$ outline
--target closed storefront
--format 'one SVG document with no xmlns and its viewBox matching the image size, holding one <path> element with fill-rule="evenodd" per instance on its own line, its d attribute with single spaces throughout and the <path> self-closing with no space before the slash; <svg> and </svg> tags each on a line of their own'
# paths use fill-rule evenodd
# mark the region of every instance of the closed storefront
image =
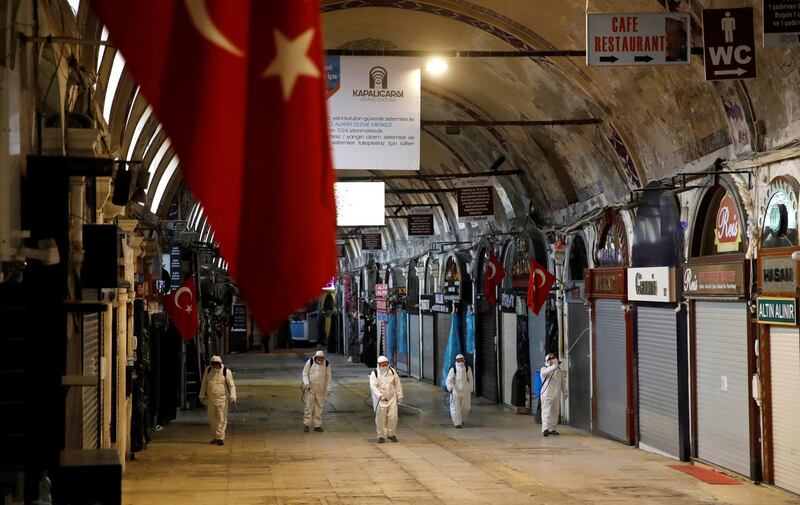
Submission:
<svg viewBox="0 0 800 505">
<path fill-rule="evenodd" d="M 536 315 L 528 308 L 528 322 L 529 356 L 529 361 L 531 365 L 531 373 L 538 377 L 538 372 L 544 363 L 546 348 L 547 331 L 546 316 L 545 310 L 540 311 L 539 315 Z M 531 414 L 535 415 L 538 409 L 539 398 L 534 383 L 531 388 Z"/>
<path fill-rule="evenodd" d="M 763 392 L 763 401 L 760 405 L 764 432 L 763 460 L 764 464 L 764 480 L 794 493 L 800 494 L 800 431 L 797 424 L 800 419 L 800 402 L 797 395 L 800 390 L 800 334 L 797 318 L 798 277 L 797 264 L 791 255 L 798 250 L 798 184 L 792 177 L 780 176 L 770 182 L 763 204 L 765 212 L 762 218 L 761 241 L 758 253 L 757 276 L 760 295 L 757 300 L 758 333 L 761 352 L 758 373 Z"/>
<path fill-rule="evenodd" d="M 592 306 L 593 358 L 594 381 L 593 396 L 593 426 L 595 432 L 626 443 L 633 443 L 632 395 L 632 345 L 628 312 L 624 304 L 625 288 L 625 268 L 606 268 L 586 271 L 587 296 Z"/>
<path fill-rule="evenodd" d="M 761 476 L 757 444 L 757 412 L 751 397 L 751 376 L 755 371 L 755 344 L 747 301 L 749 297 L 748 278 L 748 264 L 744 258 L 747 243 L 741 229 L 746 221 L 735 191 L 722 185 L 709 188 L 698 203 L 698 214 L 690 241 L 690 258 L 683 270 L 683 296 L 690 300 L 690 343 L 693 419 L 693 457 L 758 480 Z"/>
<path fill-rule="evenodd" d="M 585 430 L 591 430 L 591 351 L 590 312 L 585 302 L 584 283 L 584 276 L 588 263 L 587 249 L 582 234 L 576 234 L 571 241 L 566 269 L 571 288 L 566 294 L 567 329 L 566 358 L 568 362 L 568 393 L 567 408 L 569 424 Z"/>
<path fill-rule="evenodd" d="M 502 401 L 504 405 L 511 406 L 512 386 L 514 375 L 517 369 L 517 316 L 516 312 L 502 312 L 502 324 L 501 337 L 502 347 L 501 351 L 502 363 Z"/>
<path fill-rule="evenodd" d="M 496 332 L 496 309 L 484 298 L 480 298 L 478 304 L 476 346 L 476 366 L 479 377 L 479 387 L 478 394 L 487 400 L 494 402 L 498 402 Z"/>
<path fill-rule="evenodd" d="M 416 379 L 421 379 L 422 375 L 421 367 L 420 338 L 420 318 L 419 314 L 409 314 L 409 323 L 408 325 L 409 343 L 410 375 Z"/>
<path fill-rule="evenodd" d="M 444 363 L 446 349 L 451 327 L 451 315 L 448 313 L 436 313 L 436 329 L 435 334 L 436 342 L 435 365 L 435 384 L 440 385 L 442 381 L 447 378 L 442 376 L 442 371 Z"/>
<path fill-rule="evenodd" d="M 435 330 L 435 314 L 422 312 L 422 379 L 429 382 L 434 382 L 435 378 L 435 340 L 434 336 Z"/>
</svg>

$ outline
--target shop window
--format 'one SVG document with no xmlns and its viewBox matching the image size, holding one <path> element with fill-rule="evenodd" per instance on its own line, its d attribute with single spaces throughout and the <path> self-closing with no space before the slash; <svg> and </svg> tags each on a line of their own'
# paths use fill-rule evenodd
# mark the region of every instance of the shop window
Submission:
<svg viewBox="0 0 800 505">
<path fill-rule="evenodd" d="M 795 182 L 787 178 L 779 177 L 771 183 L 768 190 L 766 207 L 763 218 L 762 235 L 762 248 L 791 247 L 797 245 L 797 191 Z"/>
<path fill-rule="evenodd" d="M 570 252 L 569 268 L 570 276 L 570 280 L 577 281 L 583 281 L 584 270 L 588 265 L 586 249 L 583 239 L 579 236 L 575 236 L 573 240 Z"/>
</svg>

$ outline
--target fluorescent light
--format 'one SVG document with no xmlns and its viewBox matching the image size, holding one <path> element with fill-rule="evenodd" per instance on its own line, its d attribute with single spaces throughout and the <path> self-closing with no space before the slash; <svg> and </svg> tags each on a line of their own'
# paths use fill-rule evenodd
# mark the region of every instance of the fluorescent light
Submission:
<svg viewBox="0 0 800 505">
<path fill-rule="evenodd" d="M 445 73 L 448 68 L 448 64 L 441 58 L 432 58 L 427 62 L 426 67 L 427 72 L 433 75 L 441 75 Z"/>
<path fill-rule="evenodd" d="M 337 226 L 383 226 L 385 211 L 385 186 L 383 182 L 338 182 L 334 184 L 337 212 Z"/>
</svg>

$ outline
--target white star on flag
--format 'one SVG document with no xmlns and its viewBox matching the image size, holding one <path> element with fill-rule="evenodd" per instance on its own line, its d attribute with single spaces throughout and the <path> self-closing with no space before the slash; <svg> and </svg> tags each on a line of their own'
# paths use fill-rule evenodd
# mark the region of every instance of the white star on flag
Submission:
<svg viewBox="0 0 800 505">
<path fill-rule="evenodd" d="M 288 101 L 291 97 L 297 78 L 302 75 L 319 78 L 320 74 L 319 69 L 307 55 L 308 49 L 313 39 L 315 31 L 312 27 L 293 40 L 288 39 L 278 29 L 274 30 L 274 35 L 276 51 L 276 57 L 262 74 L 263 79 L 270 76 L 280 76 L 281 84 L 284 101 Z"/>
</svg>

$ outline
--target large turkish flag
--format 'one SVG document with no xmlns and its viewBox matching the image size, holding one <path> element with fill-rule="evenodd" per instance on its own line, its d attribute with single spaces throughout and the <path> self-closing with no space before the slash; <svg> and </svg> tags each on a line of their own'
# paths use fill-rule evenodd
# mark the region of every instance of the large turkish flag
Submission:
<svg viewBox="0 0 800 505">
<path fill-rule="evenodd" d="M 542 308 L 545 304 L 551 288 L 557 279 L 544 267 L 533 260 L 530 260 L 530 272 L 527 297 L 527 305 L 535 315 L 538 315 Z"/>
<path fill-rule="evenodd" d="M 179 167 L 188 186 L 203 206 L 229 268 L 260 326 L 268 332 L 292 312 L 320 293 L 321 288 L 335 273 L 335 204 L 326 107 L 320 8 L 318 0 L 261 1 L 257 0 L 93 0 L 92 5 L 108 29 L 113 44 L 121 50 L 129 70 L 165 128 L 180 159 Z"/>
<path fill-rule="evenodd" d="M 199 325 L 196 298 L 196 294 L 193 277 L 190 276 L 181 286 L 167 297 L 164 301 L 164 307 L 170 318 L 184 341 L 190 341 L 194 339 Z"/>
<path fill-rule="evenodd" d="M 502 281 L 506 274 L 506 272 L 498 259 L 490 251 L 485 276 L 483 291 L 484 295 L 492 305 L 496 305 L 496 288 Z"/>
</svg>

